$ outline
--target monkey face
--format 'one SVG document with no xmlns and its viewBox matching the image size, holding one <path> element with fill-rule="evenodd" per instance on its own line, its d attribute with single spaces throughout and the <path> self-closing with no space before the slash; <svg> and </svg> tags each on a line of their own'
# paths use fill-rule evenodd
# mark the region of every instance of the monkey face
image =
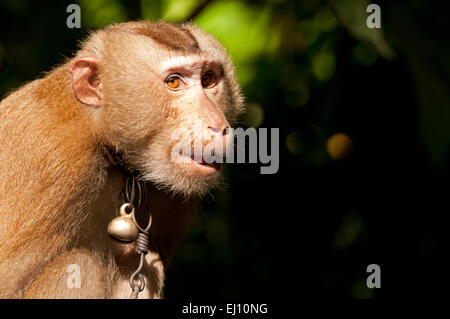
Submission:
<svg viewBox="0 0 450 319">
<path fill-rule="evenodd" d="M 131 38 L 129 33 L 109 33 L 110 41 L 103 40 L 104 53 L 101 60 L 82 58 L 76 61 L 72 69 L 74 93 L 80 101 L 97 107 L 92 110 L 92 115 L 103 143 L 123 152 L 127 165 L 140 172 L 142 178 L 168 190 L 188 196 L 203 194 L 220 182 L 220 173 L 224 154 L 231 145 L 232 137 L 230 126 L 242 109 L 242 98 L 235 78 L 233 66 L 223 47 L 209 35 L 190 25 L 180 27 L 171 25 L 165 31 L 175 37 L 188 37 L 177 42 L 166 42 L 154 34 L 150 37 L 138 34 Z M 83 83 L 77 90 L 77 83 Z"/>
<path fill-rule="evenodd" d="M 137 102 L 136 105 L 146 105 L 141 110 L 139 128 L 140 138 L 134 143 L 121 146 L 127 151 L 127 161 L 142 173 L 143 178 L 175 191 L 187 194 L 202 194 L 220 181 L 221 157 L 231 142 L 231 134 L 229 122 L 225 115 L 228 105 L 226 104 L 223 66 L 220 62 L 194 56 L 179 56 L 166 58 L 147 77 L 143 76 L 151 85 L 151 89 L 142 95 L 143 100 Z M 142 123 L 147 123 L 148 127 L 142 127 Z M 144 103 L 153 99 L 152 103 Z"/>
</svg>

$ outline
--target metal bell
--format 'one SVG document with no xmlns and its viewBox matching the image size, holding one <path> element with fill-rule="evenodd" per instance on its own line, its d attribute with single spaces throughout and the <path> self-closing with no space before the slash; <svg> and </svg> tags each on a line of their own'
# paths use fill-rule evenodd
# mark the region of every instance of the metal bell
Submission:
<svg viewBox="0 0 450 319">
<path fill-rule="evenodd" d="M 109 224 L 107 230 L 108 234 L 112 237 L 121 241 L 126 242 L 131 242 L 136 240 L 138 236 L 139 232 L 133 220 L 132 215 L 134 212 L 134 210 L 129 214 L 126 213 L 126 208 L 130 206 L 130 203 L 126 203 L 121 206 L 120 211 L 120 216 L 113 219 Z"/>
</svg>

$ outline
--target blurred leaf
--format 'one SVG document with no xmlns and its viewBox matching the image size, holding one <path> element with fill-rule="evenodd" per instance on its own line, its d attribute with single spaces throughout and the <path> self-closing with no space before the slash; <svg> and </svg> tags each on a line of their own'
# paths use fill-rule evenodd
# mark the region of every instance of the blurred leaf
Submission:
<svg viewBox="0 0 450 319">
<path fill-rule="evenodd" d="M 391 28 L 398 40 L 398 49 L 405 58 L 412 76 L 416 90 L 411 94 L 416 94 L 420 109 L 420 137 L 434 164 L 440 166 L 444 165 L 450 150 L 450 94 L 449 90 L 450 74 L 450 58 L 449 54 L 450 46 L 448 41 L 442 40 L 443 34 L 449 30 L 449 19 L 443 19 L 435 23 L 437 11 L 444 10 L 440 7 L 433 7 L 433 10 L 422 11 L 419 7 L 413 7 L 397 4 L 390 8 L 392 17 Z"/>
<path fill-rule="evenodd" d="M 258 127 L 263 123 L 264 115 L 264 111 L 259 103 L 250 103 L 246 105 L 246 111 L 244 115 L 243 116 L 243 120 L 245 124 L 249 127 Z"/>
<path fill-rule="evenodd" d="M 369 289 L 364 281 L 359 280 L 353 285 L 352 290 L 352 294 L 353 298 L 360 299 L 370 299 L 374 298 L 374 293 L 373 289 Z"/>
<path fill-rule="evenodd" d="M 169 21 L 175 22 L 179 22 L 183 21 L 188 18 L 197 6 L 200 0 L 162 0 L 162 19 Z"/>
<path fill-rule="evenodd" d="M 299 22 L 299 30 L 298 30 L 300 41 L 301 47 L 307 47 L 311 45 L 317 40 L 319 33 L 313 21 L 305 20 Z"/>
<path fill-rule="evenodd" d="M 420 106 L 421 116 L 420 115 L 421 138 L 428 150 L 435 164 L 442 165 L 447 155 L 450 148 L 450 94 L 448 88 L 448 83 L 444 83 L 437 72 L 415 57 L 410 57 L 409 61 L 411 65 Z"/>
<path fill-rule="evenodd" d="M 354 37 L 360 40 L 366 41 L 372 44 L 383 57 L 388 60 L 391 60 L 396 57 L 394 52 L 386 41 L 383 34 L 382 28 L 379 29 L 375 28 L 372 29 L 367 27 L 366 23 L 367 17 L 370 15 L 366 11 L 367 6 L 369 5 L 369 1 L 365 0 L 328 0 L 338 18 Z M 383 11 L 381 14 L 383 19 Z"/>
<path fill-rule="evenodd" d="M 311 61 L 312 67 L 313 72 L 316 78 L 321 81 L 325 81 L 331 78 L 335 71 L 336 65 L 334 55 L 327 52 L 320 52 L 313 56 Z"/>
<path fill-rule="evenodd" d="M 142 17 L 149 20 L 154 21 L 160 19 L 161 15 L 162 5 L 160 0 L 141 0 L 141 7 Z"/>
<path fill-rule="evenodd" d="M 237 68 L 237 74 L 241 84 L 244 84 L 252 78 L 254 72 L 252 63 L 255 63 L 255 59 L 260 56 L 266 54 L 274 53 L 278 47 L 279 43 L 279 33 L 277 28 L 271 24 L 272 13 L 270 7 L 253 7 L 239 1 L 218 1 L 210 4 L 195 20 L 198 25 L 205 30 L 213 34 L 227 49 L 232 56 Z"/>
<path fill-rule="evenodd" d="M 327 6 L 317 10 L 319 11 L 315 14 L 313 22 L 316 28 L 317 29 L 324 32 L 328 32 L 333 30 L 336 26 L 337 25 L 337 21 L 329 6 Z"/>
<path fill-rule="evenodd" d="M 354 47 L 352 54 L 354 59 L 357 64 L 364 66 L 369 66 L 373 64 L 377 59 L 378 56 L 376 51 L 370 46 L 365 43 L 366 42 L 361 42 Z"/>
<path fill-rule="evenodd" d="M 356 242 L 359 239 L 365 237 L 365 226 L 363 221 L 359 215 L 354 213 L 349 213 L 344 216 L 343 220 L 336 233 L 333 244 L 334 250 L 341 251 L 346 249 Z"/>
<path fill-rule="evenodd" d="M 80 5 L 82 13 L 81 15 L 82 19 L 82 23 L 83 27 L 88 28 L 101 28 L 109 24 L 113 23 L 122 22 L 127 19 L 126 15 L 126 11 L 118 0 L 99 0 L 95 1 L 87 0 L 79 0 Z"/>
</svg>

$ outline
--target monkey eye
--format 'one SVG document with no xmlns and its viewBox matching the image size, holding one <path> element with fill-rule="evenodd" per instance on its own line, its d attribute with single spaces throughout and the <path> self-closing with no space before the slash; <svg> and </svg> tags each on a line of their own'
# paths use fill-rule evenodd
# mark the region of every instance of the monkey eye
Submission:
<svg viewBox="0 0 450 319">
<path fill-rule="evenodd" d="M 205 88 L 209 88 L 213 87 L 216 83 L 217 82 L 215 74 L 211 71 L 208 71 L 202 76 L 201 81 L 203 87 Z"/>
<path fill-rule="evenodd" d="M 178 89 L 180 87 L 181 81 L 180 76 L 176 75 L 170 75 L 165 81 L 167 87 L 173 90 L 176 89 Z"/>
</svg>

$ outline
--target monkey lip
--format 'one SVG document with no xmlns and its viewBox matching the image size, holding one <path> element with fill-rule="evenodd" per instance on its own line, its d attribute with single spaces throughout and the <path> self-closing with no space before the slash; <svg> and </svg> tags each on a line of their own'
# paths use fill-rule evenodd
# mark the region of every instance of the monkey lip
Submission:
<svg viewBox="0 0 450 319">
<path fill-rule="evenodd" d="M 203 157 L 202 156 L 201 161 L 196 161 L 194 155 L 193 155 L 189 157 L 188 156 L 184 157 L 189 160 L 187 161 L 189 162 L 185 163 L 189 169 L 198 174 L 207 176 L 208 175 L 212 175 L 216 173 L 220 170 L 222 164 L 214 162 L 212 163 L 207 163 Z"/>
</svg>

